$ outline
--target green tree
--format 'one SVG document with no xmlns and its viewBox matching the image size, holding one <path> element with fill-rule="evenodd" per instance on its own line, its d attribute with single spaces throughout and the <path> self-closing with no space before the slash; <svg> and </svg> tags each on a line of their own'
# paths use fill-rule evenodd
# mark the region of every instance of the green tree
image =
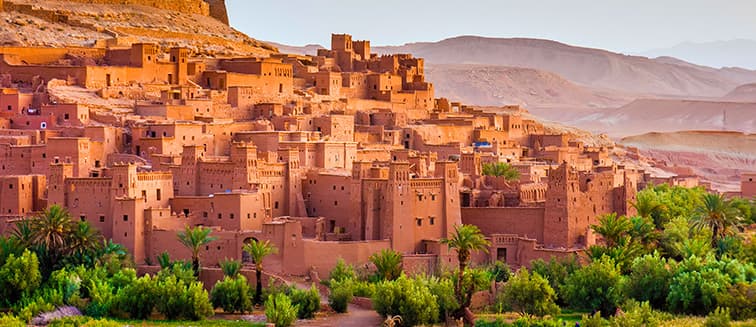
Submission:
<svg viewBox="0 0 756 327">
<path fill-rule="evenodd" d="M 591 225 L 592 230 L 602 236 L 605 242 L 607 247 L 611 247 L 616 246 L 625 235 L 631 230 L 633 226 L 630 220 L 624 216 L 619 216 L 615 213 L 609 213 L 611 214 L 606 214 L 599 217 L 599 225 Z"/>
<path fill-rule="evenodd" d="M 603 257 L 576 271 L 565 279 L 565 283 L 563 287 L 564 294 L 568 303 L 575 309 L 598 310 L 605 316 L 612 314 L 624 297 L 623 290 L 623 283 L 624 279 L 619 269 L 612 259 L 607 257 Z"/>
<path fill-rule="evenodd" d="M 244 245 L 243 250 L 244 251 L 249 254 L 255 265 L 256 273 L 256 289 L 254 299 L 254 303 L 257 304 L 262 303 L 262 276 L 263 268 L 262 261 L 266 256 L 277 253 L 277 248 L 267 240 L 261 241 L 253 240 L 249 243 Z"/>
<path fill-rule="evenodd" d="M 39 216 L 34 218 L 31 223 L 32 238 L 32 242 L 42 248 L 47 255 L 48 260 L 46 263 L 48 267 L 56 266 L 58 261 L 64 253 L 67 246 L 66 242 L 71 232 L 73 226 L 70 214 L 66 209 L 57 205 L 53 205 L 48 208 Z"/>
<path fill-rule="evenodd" d="M 402 316 L 402 326 L 429 325 L 439 321 L 439 311 L 438 298 L 432 294 L 427 282 L 419 278 L 410 278 L 403 275 L 393 281 L 382 281 L 377 285 L 375 294 L 373 298 L 373 307 L 381 316 L 385 317 Z"/>
<path fill-rule="evenodd" d="M 712 248 L 716 248 L 719 240 L 726 236 L 733 234 L 740 225 L 742 219 L 740 210 L 736 207 L 732 205 L 732 201 L 727 199 L 721 194 L 717 194 L 705 193 L 702 198 L 701 205 L 697 207 L 691 220 L 693 227 L 700 229 L 706 227 L 712 231 L 711 242 Z"/>
<path fill-rule="evenodd" d="M 29 297 L 39 286 L 42 279 L 39 268 L 39 263 L 36 254 L 26 249 L 21 255 L 17 257 L 13 254 L 9 255 L 4 264 L 0 269 L 0 301 L 4 301 L 6 305 L 11 305 L 23 297 Z"/>
<path fill-rule="evenodd" d="M 548 281 L 537 273 L 530 274 L 527 269 L 521 268 L 504 286 L 500 295 L 500 299 L 503 304 L 524 315 L 532 315 L 541 316 L 558 314 L 561 311 L 555 302 L 556 298 L 556 293 L 550 286 Z"/>
<path fill-rule="evenodd" d="M 477 226 L 473 225 L 463 225 L 454 226 L 454 232 L 451 238 L 445 238 L 441 239 L 440 243 L 447 245 L 450 250 L 456 250 L 459 265 L 458 269 L 457 284 L 455 291 L 458 299 L 462 299 L 464 295 L 462 286 L 464 279 L 464 274 L 473 251 L 482 251 L 487 252 L 490 243 L 485 237 Z M 464 310 L 466 306 L 462 306 L 459 310 Z"/>
<path fill-rule="evenodd" d="M 664 308 L 672 276 L 672 272 L 668 268 L 669 262 L 658 253 L 655 253 L 636 258 L 633 262 L 628 276 L 626 285 L 627 295 L 641 302 L 648 301 L 654 308 Z"/>
<path fill-rule="evenodd" d="M 630 202 L 631 206 L 636 209 L 638 216 L 645 218 L 651 218 L 653 222 L 657 223 L 657 226 L 661 226 L 661 221 L 657 222 L 660 218 L 662 213 L 664 213 L 668 208 L 658 200 L 653 188 L 652 188 L 641 191 L 637 194 L 635 202 Z"/>
<path fill-rule="evenodd" d="M 575 256 L 570 256 L 558 259 L 552 256 L 548 262 L 541 259 L 538 259 L 531 262 L 531 271 L 537 273 L 548 280 L 551 286 L 558 294 L 557 302 L 563 305 L 566 304 L 563 289 L 564 282 L 567 277 L 573 274 L 574 271 L 580 269 L 580 265 Z"/>
<path fill-rule="evenodd" d="M 226 258 L 226 259 L 219 261 L 219 265 L 224 275 L 230 277 L 234 278 L 238 276 L 241 269 L 241 262 L 237 260 L 231 259 Z"/>
<path fill-rule="evenodd" d="M 217 239 L 218 238 L 210 236 L 212 230 L 209 228 L 200 226 L 192 227 L 187 225 L 184 231 L 179 232 L 177 236 L 182 245 L 183 245 L 191 251 L 192 257 L 192 267 L 195 277 L 199 277 L 200 267 L 200 251 L 203 246 Z"/>
<path fill-rule="evenodd" d="M 330 285 L 330 292 L 328 298 L 329 304 L 331 308 L 335 311 L 339 313 L 343 313 L 347 312 L 348 308 L 348 303 L 352 300 L 354 292 L 353 287 L 353 280 L 349 279 L 339 281 L 335 280 L 331 280 Z"/>
<path fill-rule="evenodd" d="M 483 164 L 482 168 L 482 172 L 484 176 L 504 177 L 508 181 L 514 181 L 520 179 L 520 174 L 518 170 L 512 166 L 506 163 L 500 162 L 495 163 L 489 163 Z"/>
<path fill-rule="evenodd" d="M 402 254 L 391 249 L 383 249 L 383 250 L 370 256 L 369 260 L 376 266 L 377 273 L 381 280 L 394 280 L 400 276 L 402 271 Z"/>
<path fill-rule="evenodd" d="M 345 262 L 343 258 L 338 258 L 335 266 L 329 274 L 329 282 L 333 281 L 356 280 L 356 274 L 353 267 Z"/>
<path fill-rule="evenodd" d="M 298 307 L 297 317 L 301 319 L 309 319 L 313 318 L 315 313 L 320 309 L 320 294 L 316 286 L 313 284 L 309 290 L 292 289 L 290 296 L 293 304 Z"/>
<path fill-rule="evenodd" d="M 251 290 L 246 278 L 242 275 L 234 277 L 225 276 L 223 280 L 216 283 L 211 292 L 211 302 L 215 308 L 221 308 L 228 313 L 240 312 L 242 314 L 252 309 L 252 302 L 249 296 Z"/>
<path fill-rule="evenodd" d="M 716 297 L 718 305 L 729 308 L 733 317 L 738 320 L 744 320 L 756 318 L 756 282 L 752 282 L 748 283 L 744 282 L 740 282 L 727 288 L 725 292 L 718 293 Z"/>
<path fill-rule="evenodd" d="M 156 285 L 156 280 L 149 275 L 145 275 L 135 280 L 118 291 L 116 303 L 118 307 L 127 312 L 132 319 L 138 319 L 142 320 L 147 319 L 151 315 L 156 304 L 156 298 L 157 294 Z"/>
</svg>

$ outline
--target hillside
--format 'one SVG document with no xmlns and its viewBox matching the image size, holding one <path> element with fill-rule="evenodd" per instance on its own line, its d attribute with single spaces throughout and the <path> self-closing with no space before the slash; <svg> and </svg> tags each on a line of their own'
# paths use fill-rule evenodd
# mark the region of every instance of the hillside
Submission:
<svg viewBox="0 0 756 327">
<path fill-rule="evenodd" d="M 670 56 L 678 58 L 703 65 L 714 67 L 741 67 L 745 68 L 756 69 L 756 41 L 745 39 L 735 39 L 733 40 L 696 43 L 694 42 L 686 42 L 667 48 L 655 49 L 641 52 L 640 55 L 652 57 L 663 56 Z"/>
<path fill-rule="evenodd" d="M 465 64 L 502 66 L 528 68 L 543 70 L 555 73 L 574 83 L 602 89 L 611 89 L 625 92 L 672 96 L 701 96 L 720 97 L 739 85 L 756 81 L 756 72 L 742 69 L 717 69 L 666 60 L 658 60 L 637 56 L 629 56 L 603 50 L 577 47 L 547 40 L 512 38 L 488 38 L 473 36 L 462 36 L 435 42 L 412 43 L 399 46 L 373 47 L 374 51 L 381 53 L 407 53 L 426 58 L 428 64 Z"/>
<path fill-rule="evenodd" d="M 728 100 L 735 101 L 752 102 L 756 102 L 756 83 L 750 83 L 752 84 L 747 84 L 736 87 L 736 88 L 723 97 L 723 99 Z"/>
<path fill-rule="evenodd" d="M 219 6 L 224 1 L 214 1 L 217 19 L 213 17 L 210 5 L 202 0 L 191 0 L 172 2 L 163 1 L 133 0 L 116 1 L 110 0 L 76 0 L 72 1 L 32 0 L 5 0 L 4 11 L 0 13 L 0 46 L 32 46 L 53 47 L 76 46 L 104 46 L 105 40 L 117 38 L 117 45 L 125 45 L 136 42 L 153 42 L 165 47 L 174 46 L 183 46 L 188 47 L 198 53 L 210 55 L 222 54 L 255 55 L 264 56 L 277 49 L 235 30 L 222 21 L 223 15 L 218 13 L 225 11 L 225 6 Z M 204 10 L 193 12 L 183 7 L 171 7 L 172 4 L 198 1 L 206 5 Z M 153 3 L 159 8 L 132 3 Z M 179 11 L 161 8 L 173 8 Z M 112 4 L 116 2 L 128 4 Z"/>
<path fill-rule="evenodd" d="M 495 105 L 518 104 L 528 107 L 574 106 L 603 107 L 619 106 L 632 100 L 616 93 L 604 92 L 588 87 L 580 86 L 567 80 L 556 74 L 536 69 L 495 66 L 471 65 L 442 65 L 428 65 L 425 70 L 429 80 L 433 82 L 437 93 L 446 97 L 480 105 Z"/>
<path fill-rule="evenodd" d="M 671 132 L 689 130 L 712 130 L 719 131 L 723 130 L 756 133 L 756 103 L 745 103 L 718 101 L 705 101 L 662 99 L 640 99 L 616 109 L 595 110 L 591 112 L 583 112 L 579 115 L 573 117 L 563 123 L 596 132 L 605 133 L 614 137 L 619 137 L 654 132 Z M 544 109 L 536 113 L 548 116 Z"/>
<path fill-rule="evenodd" d="M 731 132 L 690 131 L 669 133 L 651 133 L 623 138 L 620 143 L 624 145 L 639 148 L 645 155 L 677 165 L 692 167 L 694 172 L 706 180 L 713 181 L 721 190 L 737 190 L 740 172 L 752 170 L 756 165 L 756 134 L 750 134 Z"/>
</svg>

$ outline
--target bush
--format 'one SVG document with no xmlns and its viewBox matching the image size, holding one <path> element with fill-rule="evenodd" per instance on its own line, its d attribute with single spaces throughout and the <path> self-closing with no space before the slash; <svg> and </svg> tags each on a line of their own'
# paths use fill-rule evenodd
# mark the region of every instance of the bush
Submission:
<svg viewBox="0 0 756 327">
<path fill-rule="evenodd" d="M 114 298 L 113 286 L 106 280 L 91 280 L 88 288 L 90 297 L 90 302 L 85 308 L 84 313 L 89 316 L 98 318 L 107 316 L 109 315 Z"/>
<path fill-rule="evenodd" d="M 369 259 L 376 267 L 377 271 L 376 273 L 380 281 L 381 280 L 394 280 L 400 276 L 402 271 L 402 254 L 391 249 L 383 249 L 381 252 L 371 255 Z"/>
<path fill-rule="evenodd" d="M 375 284 L 365 281 L 352 281 L 353 291 L 353 296 L 361 297 L 372 298 L 375 291 Z"/>
<path fill-rule="evenodd" d="M 509 266 L 504 262 L 497 260 L 496 262 L 487 267 L 486 266 L 487 270 L 491 276 L 491 279 L 497 282 L 507 282 L 512 275 L 512 272 Z"/>
<path fill-rule="evenodd" d="M 631 272 L 628 277 L 626 287 L 627 295 L 641 302 L 648 301 L 654 308 L 664 308 L 672 276 L 672 274 L 667 267 L 667 260 L 661 257 L 657 252 L 652 255 L 645 255 L 634 260 L 631 266 Z"/>
<path fill-rule="evenodd" d="M 147 275 L 137 279 L 131 284 L 119 290 L 116 297 L 117 307 L 129 314 L 132 319 L 146 319 L 151 315 L 156 304 L 157 291 L 156 286 L 156 280 Z"/>
<path fill-rule="evenodd" d="M 626 303 L 623 307 L 623 313 L 616 316 L 611 319 L 611 325 L 614 327 L 633 327 L 637 326 L 654 327 L 660 326 L 662 322 L 671 318 L 668 314 L 653 310 L 649 302 L 644 302 L 640 303 L 636 301 L 632 300 Z"/>
<path fill-rule="evenodd" d="M 522 268 L 505 284 L 500 294 L 497 298 L 497 302 L 502 302 L 503 305 L 523 314 L 530 314 L 538 316 L 553 315 L 557 314 L 561 311 L 555 303 L 556 295 L 555 291 L 551 288 L 547 280 L 536 273 L 530 274 L 526 269 Z"/>
<path fill-rule="evenodd" d="M 599 310 L 606 316 L 613 313 L 624 296 L 622 290 L 623 277 L 618 268 L 610 258 L 606 257 L 602 258 L 576 271 L 565 279 L 565 284 L 563 290 L 567 301 L 571 307 L 578 309 L 595 310 Z"/>
<path fill-rule="evenodd" d="M 39 268 L 39 261 L 36 254 L 26 249 L 19 257 L 12 253 L 8 256 L 4 265 L 0 269 L 0 299 L 7 305 L 12 305 L 23 297 L 29 296 L 39 287 L 42 278 Z"/>
<path fill-rule="evenodd" d="M 730 320 L 730 314 L 729 309 L 725 308 L 718 307 L 708 315 L 704 323 L 704 327 L 727 327 L 731 325 Z"/>
<path fill-rule="evenodd" d="M 739 320 L 745 320 L 753 318 L 756 318 L 756 283 L 742 283 L 742 282 L 731 286 L 724 292 L 719 293 L 716 297 L 718 305 L 729 308 L 732 318 Z"/>
<path fill-rule="evenodd" d="M 290 295 L 292 303 L 298 308 L 297 315 L 298 319 L 310 319 L 314 317 L 315 312 L 320 311 L 320 295 L 318 290 L 313 284 L 309 290 L 292 289 L 291 295 Z"/>
<path fill-rule="evenodd" d="M 717 306 L 717 295 L 726 291 L 729 286 L 736 283 L 753 280 L 754 273 L 752 264 L 744 264 L 735 260 L 717 260 L 712 256 L 701 258 L 692 256 L 681 262 L 676 268 L 670 284 L 670 291 L 667 297 L 668 306 L 674 311 L 695 314 L 705 314 L 714 310 Z"/>
<path fill-rule="evenodd" d="M 339 258 L 335 267 L 330 273 L 329 278 L 329 282 L 336 281 L 340 282 L 346 280 L 356 280 L 356 275 L 354 269 L 351 265 L 346 264 L 346 262 L 341 258 Z"/>
<path fill-rule="evenodd" d="M 389 317 L 397 315 L 402 316 L 402 326 L 411 326 L 425 324 L 431 324 L 439 321 L 439 308 L 436 297 L 431 292 L 426 282 L 421 279 L 412 279 L 403 275 L 395 281 L 386 281 L 382 282 L 377 285 L 375 295 L 373 299 L 373 305 L 375 310 L 384 317 Z"/>
<path fill-rule="evenodd" d="M 219 265 L 221 269 L 225 276 L 232 277 L 236 277 L 241 269 L 241 262 L 237 260 L 229 259 L 224 259 L 219 262 Z"/>
<path fill-rule="evenodd" d="M 583 315 L 581 321 L 580 326 L 583 327 L 604 327 L 609 325 L 609 322 L 605 319 L 601 317 L 601 312 L 596 312 L 595 314 L 591 315 Z"/>
<path fill-rule="evenodd" d="M 243 314 L 247 311 L 251 310 L 253 305 L 250 297 L 251 289 L 245 277 L 239 274 L 236 278 L 226 276 L 222 281 L 218 281 L 213 288 L 211 292 L 211 302 L 215 308 L 221 308 L 228 313 L 240 312 Z"/>
<path fill-rule="evenodd" d="M 20 301 L 16 304 L 16 307 L 13 311 L 16 313 L 18 318 L 29 323 L 31 319 L 40 313 L 54 310 L 55 306 L 49 303 L 41 296 L 36 296 L 31 298 L 25 298 Z"/>
<path fill-rule="evenodd" d="M 192 282 L 188 284 L 175 276 L 172 275 L 158 280 L 156 287 L 156 309 L 168 319 L 173 320 L 180 318 L 191 320 L 200 320 L 213 314 L 213 309 L 208 297 L 207 293 L 200 282 Z"/>
<path fill-rule="evenodd" d="M 562 287 L 566 278 L 581 267 L 574 256 L 560 259 L 553 257 L 547 262 L 541 259 L 536 260 L 531 262 L 531 272 L 536 272 L 549 281 L 550 285 L 557 293 L 557 303 L 566 304 L 565 299 L 565 295 L 563 294 Z"/>
<path fill-rule="evenodd" d="M 425 280 L 432 295 L 436 298 L 439 309 L 439 320 L 444 321 L 446 317 L 450 316 L 460 308 L 460 304 L 455 295 L 455 290 L 453 281 L 451 279 L 447 278 L 442 279 L 434 277 L 430 277 Z"/>
<path fill-rule="evenodd" d="M 266 318 L 269 323 L 273 323 L 277 327 L 286 327 L 291 325 L 296 320 L 298 308 L 292 304 L 290 299 L 285 294 L 280 293 L 269 296 L 267 301 L 265 303 L 265 312 Z"/>
<path fill-rule="evenodd" d="M 4 314 L 0 314 L 0 326 L 15 327 L 26 327 L 27 325 L 24 321 L 12 315 Z"/>
<path fill-rule="evenodd" d="M 336 280 L 332 280 L 330 284 L 329 304 L 331 308 L 335 311 L 339 313 L 343 313 L 347 312 L 348 307 L 348 303 L 352 300 L 353 296 L 352 281 L 350 280 L 346 280 L 340 281 Z"/>
</svg>

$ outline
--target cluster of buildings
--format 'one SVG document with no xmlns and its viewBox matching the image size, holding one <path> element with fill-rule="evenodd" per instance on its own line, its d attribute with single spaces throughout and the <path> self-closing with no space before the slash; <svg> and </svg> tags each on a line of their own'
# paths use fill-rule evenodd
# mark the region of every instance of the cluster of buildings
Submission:
<svg viewBox="0 0 756 327">
<path fill-rule="evenodd" d="M 517 106 L 484 110 L 435 97 L 432 84 L 424 80 L 424 60 L 403 54 L 379 56 L 371 53 L 369 41 L 353 41 L 350 35 L 334 34 L 330 50 L 320 50 L 316 56 L 277 54 L 267 58 L 198 58 L 183 48 L 162 49 L 153 43 L 100 49 L 78 48 L 0 48 L 0 232 L 56 203 L 67 208 L 75 219 L 89 222 L 109 238 L 128 247 L 137 263 L 150 263 L 165 250 L 173 257 L 188 257 L 189 251 L 180 245 L 175 234 L 187 225 L 211 227 L 218 240 L 206 246 L 202 254 L 206 264 L 225 257 L 248 261 L 241 247 L 252 240 L 270 240 L 280 251 L 265 263 L 270 270 L 286 274 L 328 273 L 339 256 L 352 263 L 366 263 L 370 255 L 387 247 L 402 253 L 407 271 L 433 271 L 443 264 L 452 264 L 456 256 L 438 242 L 460 224 L 476 224 L 492 241 L 490 251 L 475 258 L 479 262 L 502 260 L 513 265 L 526 265 L 533 259 L 572 254 L 596 242 L 590 228 L 603 213 L 634 214 L 629 202 L 649 180 L 649 175 L 618 165 L 611 159 L 610 149 L 586 146 L 565 134 L 549 134 Z M 65 91 L 49 92 L 56 87 L 89 89 L 105 100 L 134 102 L 127 110 L 82 103 L 66 103 Z M 482 174 L 483 165 L 506 162 L 520 172 L 517 181 Z M 743 190 L 754 190 L 752 177 Z"/>
</svg>

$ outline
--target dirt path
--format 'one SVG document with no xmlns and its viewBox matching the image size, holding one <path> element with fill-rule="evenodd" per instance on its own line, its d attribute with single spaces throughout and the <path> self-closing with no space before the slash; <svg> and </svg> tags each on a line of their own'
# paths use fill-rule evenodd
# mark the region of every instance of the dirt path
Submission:
<svg viewBox="0 0 756 327">
<path fill-rule="evenodd" d="M 294 325 L 298 326 L 319 327 L 343 326 L 346 327 L 368 327 L 381 326 L 383 320 L 379 314 L 373 310 L 363 308 L 353 304 L 348 304 L 348 312 L 343 314 L 333 314 L 327 317 L 320 318 L 309 320 L 300 320 Z M 292 282 L 297 288 L 308 289 L 310 284 L 299 282 Z M 321 304 L 327 305 L 328 299 L 326 295 L 321 293 Z"/>
</svg>

